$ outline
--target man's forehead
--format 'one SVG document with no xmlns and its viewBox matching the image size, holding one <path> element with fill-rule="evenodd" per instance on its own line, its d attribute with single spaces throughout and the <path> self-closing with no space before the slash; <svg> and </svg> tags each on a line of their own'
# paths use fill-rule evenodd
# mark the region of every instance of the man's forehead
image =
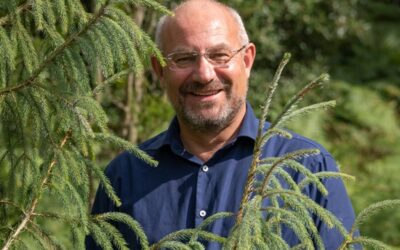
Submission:
<svg viewBox="0 0 400 250">
<path fill-rule="evenodd" d="M 208 48 L 209 47 L 230 47 L 236 41 L 237 33 L 231 28 L 227 26 L 223 23 L 215 21 L 217 22 L 208 22 L 203 25 L 195 25 L 191 26 L 187 23 L 180 25 L 171 25 L 165 32 L 163 37 L 165 49 L 169 48 L 174 50 L 187 49 L 199 50 Z"/>
<path fill-rule="evenodd" d="M 169 41 L 173 38 L 186 36 L 187 38 L 191 37 L 193 38 L 212 35 L 228 36 L 237 34 L 237 31 L 234 20 L 230 14 L 220 7 L 210 10 L 198 9 L 194 11 L 191 7 L 186 12 L 186 8 L 180 8 L 174 16 L 167 19 L 163 28 L 163 37 L 165 42 Z"/>
<path fill-rule="evenodd" d="M 228 33 L 231 28 L 229 24 L 223 19 L 218 17 L 212 18 L 211 17 L 202 20 L 198 19 L 194 20 L 194 18 L 186 19 L 181 18 L 172 20 L 166 24 L 166 33 L 173 35 L 197 36 L 214 33 Z"/>
</svg>

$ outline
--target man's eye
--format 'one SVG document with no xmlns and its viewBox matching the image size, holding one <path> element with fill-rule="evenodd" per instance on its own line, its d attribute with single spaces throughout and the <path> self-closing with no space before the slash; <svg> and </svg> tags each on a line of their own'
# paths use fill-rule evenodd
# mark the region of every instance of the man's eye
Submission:
<svg viewBox="0 0 400 250">
<path fill-rule="evenodd" d="M 186 54 L 173 55 L 175 56 L 171 59 L 177 64 L 184 64 L 191 63 L 196 61 L 196 55 L 194 54 L 188 53 L 184 53 Z"/>
<path fill-rule="evenodd" d="M 214 61 L 222 62 L 223 61 L 229 60 L 230 56 L 230 53 L 226 51 L 219 51 L 217 52 L 213 52 L 208 54 L 208 58 Z"/>
</svg>

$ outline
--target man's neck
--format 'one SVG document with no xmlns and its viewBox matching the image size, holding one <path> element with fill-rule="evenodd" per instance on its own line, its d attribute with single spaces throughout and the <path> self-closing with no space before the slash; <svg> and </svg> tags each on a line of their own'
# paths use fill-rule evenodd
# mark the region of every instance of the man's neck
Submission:
<svg viewBox="0 0 400 250">
<path fill-rule="evenodd" d="M 220 149 L 230 141 L 236 136 L 239 130 L 245 114 L 246 109 L 245 107 L 239 111 L 239 112 L 233 119 L 230 124 L 226 127 L 217 131 L 203 131 L 195 130 L 180 121 L 180 136 L 183 144 L 186 150 L 192 154 L 196 156 L 204 162 L 206 162 Z"/>
</svg>

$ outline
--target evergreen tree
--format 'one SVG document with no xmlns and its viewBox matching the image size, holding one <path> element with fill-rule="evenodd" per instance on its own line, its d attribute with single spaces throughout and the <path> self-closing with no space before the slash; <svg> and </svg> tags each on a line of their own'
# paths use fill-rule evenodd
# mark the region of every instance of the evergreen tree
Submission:
<svg viewBox="0 0 400 250">
<path fill-rule="evenodd" d="M 150 54 L 154 54 L 162 61 L 161 55 L 152 41 L 119 6 L 123 4 L 140 4 L 166 14 L 168 10 L 153 0 L 102 0 L 96 1 L 93 14 L 86 11 L 79 0 L 33 0 L 23 1 L 2 1 L 0 8 L 0 52 L 5 60 L 0 60 L 0 173 L 7 182 L 1 184 L 0 213 L 1 217 L 0 240 L 3 249 L 28 247 L 32 242 L 42 248 L 62 248 L 62 244 L 43 225 L 44 221 L 58 221 L 69 225 L 75 248 L 82 249 L 85 235 L 91 233 L 99 244 L 109 250 L 112 244 L 126 250 L 126 245 L 118 231 L 111 225 L 110 220 L 124 221 L 136 230 L 140 230 L 140 226 L 127 216 L 110 214 L 93 217 L 89 216 L 89 198 L 91 174 L 98 178 L 116 204 L 121 203 L 95 160 L 94 149 L 100 143 L 105 143 L 127 150 L 153 165 L 157 164 L 135 146 L 109 133 L 107 127 L 107 116 L 95 98 L 102 88 L 122 75 L 132 72 L 138 74 L 143 69 L 143 65 Z"/>
</svg>

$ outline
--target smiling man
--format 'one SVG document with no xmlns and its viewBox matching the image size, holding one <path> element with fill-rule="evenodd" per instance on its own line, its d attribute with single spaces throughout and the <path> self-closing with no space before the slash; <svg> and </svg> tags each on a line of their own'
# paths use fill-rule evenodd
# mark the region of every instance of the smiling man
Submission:
<svg viewBox="0 0 400 250">
<path fill-rule="evenodd" d="M 256 53 L 255 45 L 250 42 L 241 19 L 236 11 L 220 3 L 210 0 L 190 0 L 184 2 L 175 9 L 173 17 L 163 17 L 159 22 L 157 29 L 156 40 L 167 61 L 167 66 L 163 68 L 156 59 L 152 57 L 152 66 L 168 96 L 176 114 L 167 130 L 139 146 L 159 162 L 159 166 L 154 169 L 130 153 L 125 152 L 112 161 L 108 167 L 106 173 L 122 202 L 122 207 L 116 207 L 109 199 L 101 187 L 98 192 L 93 208 L 95 214 L 110 211 L 119 211 L 129 214 L 142 225 L 151 243 L 156 242 L 169 233 L 186 228 L 194 228 L 210 215 L 221 211 L 238 212 L 239 206 L 251 161 L 254 143 L 257 133 L 258 122 L 250 106 L 246 101 L 249 77 Z M 294 133 L 291 140 L 275 137 L 266 144 L 262 152 L 265 157 L 277 156 L 300 149 L 311 148 L 319 148 L 322 154 L 303 159 L 302 163 L 314 172 L 325 171 L 338 171 L 335 162 L 331 155 L 318 144 Z M 354 220 L 354 213 L 342 181 L 338 179 L 328 179 L 323 181 L 330 194 L 324 198 L 313 185 L 305 189 L 305 194 L 330 211 L 349 228 Z M 327 249 L 336 249 L 342 241 L 340 234 L 334 229 L 329 229 L 316 217 L 315 223 Z M 226 237 L 234 224 L 234 217 L 217 220 L 207 230 Z M 136 236 L 125 224 L 116 224 L 128 242 L 131 249 L 139 248 Z M 286 228 L 281 232 L 288 244 L 294 245 L 299 241 L 293 232 Z M 205 243 L 207 249 L 219 249 L 222 247 L 214 242 Z M 88 248 L 96 248 L 95 243 L 88 239 Z M 293 172 L 293 180 L 300 181 L 302 177 Z"/>
<path fill-rule="evenodd" d="M 238 27 L 242 25 L 240 18 L 230 10 L 223 6 L 209 1 L 191 1 L 183 4 L 175 10 L 175 18 L 165 17 L 158 26 L 157 38 L 160 48 L 166 56 L 168 63 L 167 68 L 162 68 L 157 60 L 153 59 L 153 67 L 166 91 L 169 98 L 177 114 L 180 130 L 180 136 L 185 149 L 205 162 L 219 149 L 232 139 L 237 133 L 246 111 L 246 96 L 250 72 L 255 56 L 255 44 L 249 43 L 247 35 L 239 32 Z"/>
</svg>

